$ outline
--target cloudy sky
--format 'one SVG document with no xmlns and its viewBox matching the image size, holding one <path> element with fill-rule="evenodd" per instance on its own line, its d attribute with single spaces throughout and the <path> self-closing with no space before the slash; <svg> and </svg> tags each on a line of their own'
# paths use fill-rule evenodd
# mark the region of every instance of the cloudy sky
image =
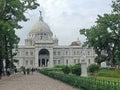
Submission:
<svg viewBox="0 0 120 90">
<path fill-rule="evenodd" d="M 38 7 L 38 9 L 31 11 L 29 11 L 26 15 L 26 16 L 31 19 L 29 21 L 20 23 L 23 27 L 21 30 L 17 30 L 16 33 L 20 38 L 20 44 L 24 44 L 24 39 L 27 38 L 28 33 L 30 32 L 33 25 L 38 21 L 39 17 L 39 10 L 43 11 L 42 12 L 42 15 L 44 20 L 49 26 L 55 37 L 55 34 L 59 40 L 59 44 L 62 45 L 68 45 L 73 41 L 77 40 L 79 37 L 79 39 L 81 42 L 85 41 L 85 37 L 81 35 L 80 36 L 79 30 L 84 28 L 88 28 L 94 25 L 98 14 L 101 15 L 102 15 L 105 13 L 109 13 L 111 12 L 111 8 L 112 0 L 38 0 L 39 4 L 40 2 L 40 7 Z"/>
</svg>

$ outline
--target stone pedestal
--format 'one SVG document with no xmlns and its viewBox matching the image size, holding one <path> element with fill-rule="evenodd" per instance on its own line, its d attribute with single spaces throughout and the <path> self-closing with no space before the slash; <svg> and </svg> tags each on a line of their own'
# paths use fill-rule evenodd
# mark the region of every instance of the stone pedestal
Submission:
<svg viewBox="0 0 120 90">
<path fill-rule="evenodd" d="M 88 76 L 87 73 L 87 64 L 84 59 L 83 61 L 82 59 L 81 66 L 81 77 L 87 77 Z"/>
</svg>

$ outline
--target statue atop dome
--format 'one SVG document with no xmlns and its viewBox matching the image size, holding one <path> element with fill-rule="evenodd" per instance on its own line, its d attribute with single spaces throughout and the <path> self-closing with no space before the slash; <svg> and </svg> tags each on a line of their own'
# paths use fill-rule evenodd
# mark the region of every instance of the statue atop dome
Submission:
<svg viewBox="0 0 120 90">
<path fill-rule="evenodd" d="M 49 35 L 50 35 L 51 38 L 53 35 L 53 34 L 49 27 L 47 23 L 44 22 L 42 15 L 42 11 L 39 11 L 39 16 L 40 14 L 39 20 L 33 25 L 32 30 L 28 33 L 31 35 L 35 34 L 34 35 L 40 34 L 38 35 L 44 35 L 42 34 L 46 35 L 44 34 Z"/>
<path fill-rule="evenodd" d="M 43 12 L 39 10 L 40 15 L 39 20 L 43 21 L 42 13 Z"/>
</svg>

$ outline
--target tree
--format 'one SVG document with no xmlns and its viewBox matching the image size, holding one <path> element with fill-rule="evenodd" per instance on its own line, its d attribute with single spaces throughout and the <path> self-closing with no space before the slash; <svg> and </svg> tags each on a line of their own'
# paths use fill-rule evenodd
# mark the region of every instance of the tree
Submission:
<svg viewBox="0 0 120 90">
<path fill-rule="evenodd" d="M 120 0 L 115 0 L 117 1 L 113 1 L 112 7 L 113 9 L 113 13 L 120 15 Z M 117 47 L 116 54 L 116 58 L 117 64 L 119 64 L 120 66 L 120 43 L 118 41 L 119 45 Z M 119 29 L 120 31 L 120 28 Z"/>
<path fill-rule="evenodd" d="M 99 66 L 100 66 L 102 62 L 106 61 L 107 57 L 108 56 L 102 55 L 100 56 L 96 56 L 95 61 Z"/>
<path fill-rule="evenodd" d="M 117 47 L 120 45 L 119 41 L 120 41 L 119 37 L 120 39 L 120 15 L 116 14 L 104 14 L 103 18 L 102 16 L 99 16 L 99 19 L 97 21 L 98 24 L 102 26 L 103 24 L 106 28 L 106 30 L 109 34 L 110 35 L 108 39 L 106 36 L 106 39 L 105 46 L 106 44 L 105 49 L 107 51 L 108 55 L 109 56 L 111 60 L 111 64 L 112 66 L 115 65 L 115 60 Z"/>
<path fill-rule="evenodd" d="M 89 29 L 82 29 L 81 28 L 80 33 L 86 36 L 87 38 L 86 44 L 88 44 L 88 45 L 93 47 L 98 56 L 98 57 L 95 58 L 98 60 L 95 60 L 99 62 L 97 63 L 101 63 L 99 61 L 101 57 L 102 51 L 106 52 L 106 54 L 105 54 L 108 59 L 110 59 L 111 65 L 112 66 L 114 66 L 116 62 L 116 56 L 120 55 L 120 28 L 120 12 L 119 14 L 120 10 L 120 0 L 115 0 L 117 1 L 113 1 L 113 6 L 112 4 L 113 9 L 113 13 L 109 14 L 104 14 L 103 16 L 99 15 L 98 16 L 96 23 L 97 24 Z"/>
<path fill-rule="evenodd" d="M 86 36 L 87 38 L 87 39 L 85 43 L 86 44 L 90 47 L 94 47 L 92 48 L 94 49 L 96 54 L 97 54 L 96 60 L 95 60 L 100 66 L 101 62 L 105 61 L 100 59 L 102 58 L 101 57 L 103 53 L 101 52 L 105 51 L 106 43 L 105 45 L 106 39 L 106 37 L 109 38 L 109 34 L 108 33 L 105 29 L 106 29 L 106 27 L 102 25 L 103 26 L 97 25 L 95 26 L 94 26 L 89 29 L 82 29 L 81 28 L 80 33 Z M 106 56 L 107 58 L 107 55 Z"/>
<path fill-rule="evenodd" d="M 115 13 L 120 14 L 120 0 L 115 0 L 117 1 L 113 1 L 112 7 L 113 9 L 113 13 Z"/>
<path fill-rule="evenodd" d="M 0 44 L 0 63 L 1 61 L 0 65 L 1 63 L 0 67 L 2 65 L 3 61 L 4 58 L 6 61 L 6 68 L 10 66 L 10 62 L 11 62 L 9 59 L 10 57 L 12 61 L 12 58 L 15 54 L 11 51 L 16 48 L 17 48 L 17 45 L 19 41 L 19 39 L 15 34 L 15 29 L 20 29 L 23 27 L 20 25 L 19 24 L 20 21 L 25 21 L 25 23 L 28 19 L 25 15 L 26 11 L 35 9 L 40 5 L 35 1 L 37 0 L 0 0 L 0 37 L 3 37 L 1 38 L 0 38 L 0 42 L 3 42 L 1 43 Z M 1 67 L 0 69 L 2 69 Z"/>
</svg>

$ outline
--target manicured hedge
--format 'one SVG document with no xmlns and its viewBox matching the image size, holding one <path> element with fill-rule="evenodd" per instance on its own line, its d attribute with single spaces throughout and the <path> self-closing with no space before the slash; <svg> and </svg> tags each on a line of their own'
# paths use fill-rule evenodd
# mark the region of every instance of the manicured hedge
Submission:
<svg viewBox="0 0 120 90">
<path fill-rule="evenodd" d="M 82 75 L 81 74 L 81 64 L 77 64 L 72 66 L 71 65 L 71 70 L 72 74 L 74 74 L 78 76 Z"/>
<path fill-rule="evenodd" d="M 68 75 L 66 74 L 53 72 L 42 69 L 43 70 L 39 70 L 39 72 L 48 76 L 55 79 L 59 80 L 68 84 L 77 88 L 83 88 L 85 90 L 120 90 L 120 82 L 108 81 L 104 80 L 100 80 L 93 78 L 86 78 L 80 77 L 73 75 Z"/>
<path fill-rule="evenodd" d="M 99 71 L 100 70 L 100 66 L 99 66 L 95 64 L 92 64 L 88 66 L 88 72 L 94 74 L 94 73 Z"/>
<path fill-rule="evenodd" d="M 68 66 L 64 66 L 62 69 L 63 73 L 65 74 L 69 74 L 70 72 L 70 68 Z"/>
</svg>

